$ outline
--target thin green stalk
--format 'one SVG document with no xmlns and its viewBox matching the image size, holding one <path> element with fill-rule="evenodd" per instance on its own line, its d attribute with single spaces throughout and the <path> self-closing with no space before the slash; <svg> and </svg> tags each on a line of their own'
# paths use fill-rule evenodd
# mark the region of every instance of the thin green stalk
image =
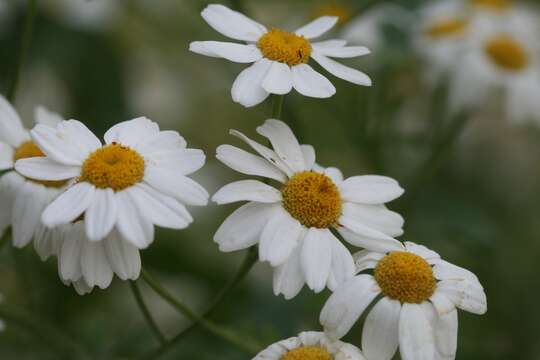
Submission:
<svg viewBox="0 0 540 360">
<path fill-rule="evenodd" d="M 247 342 L 247 339 L 243 339 L 236 334 L 198 315 L 183 303 L 177 300 L 167 291 L 147 272 L 143 269 L 141 273 L 142 278 L 157 294 L 185 316 L 191 320 L 200 324 L 200 326 L 213 335 L 226 341 L 248 354 L 255 355 L 259 348 Z"/>
<path fill-rule="evenodd" d="M 224 286 L 215 298 L 213 302 L 202 316 L 204 318 L 209 318 L 216 309 L 233 289 L 242 281 L 252 268 L 257 261 L 258 257 L 257 247 L 251 247 L 247 252 L 243 262 L 234 277 L 230 279 L 228 283 Z M 186 337 L 190 333 L 200 326 L 198 322 L 193 322 L 193 323 L 159 348 L 141 357 L 140 360 L 147 360 L 156 359 L 163 355 L 177 343 Z"/>
<path fill-rule="evenodd" d="M 130 281 L 129 284 L 135 299 L 145 319 L 150 327 L 156 338 L 163 346 L 166 342 L 167 344 L 167 340 L 163 334 L 160 330 L 157 324 L 153 318 L 148 308 L 145 303 L 137 283 L 134 281 Z"/>
<path fill-rule="evenodd" d="M 4 233 L 0 239 L 0 249 L 2 249 L 11 239 L 11 228 L 9 228 L 5 230 Z"/>
<path fill-rule="evenodd" d="M 272 118 L 281 120 L 282 111 L 284 98 L 284 95 L 272 95 Z"/>
<path fill-rule="evenodd" d="M 90 359 L 91 357 L 83 347 L 74 341 L 71 337 L 64 333 L 58 328 L 44 319 L 41 318 L 35 314 L 30 314 L 19 308 L 2 304 L 0 307 L 0 318 L 9 324 L 15 325 L 25 329 L 32 333 L 45 344 L 55 349 L 60 358 L 71 359 Z"/>
<path fill-rule="evenodd" d="M 22 36 L 15 69 L 12 80 L 7 92 L 7 99 L 11 102 L 13 102 L 16 92 L 19 81 L 21 70 L 25 61 L 31 41 L 34 21 L 36 13 L 36 0 L 27 0 L 28 5 L 27 10 L 26 21 L 24 31 Z"/>
</svg>

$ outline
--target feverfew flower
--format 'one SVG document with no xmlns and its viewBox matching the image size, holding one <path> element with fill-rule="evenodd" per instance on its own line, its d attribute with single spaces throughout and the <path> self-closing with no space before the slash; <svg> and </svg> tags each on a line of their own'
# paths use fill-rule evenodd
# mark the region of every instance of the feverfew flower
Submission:
<svg viewBox="0 0 540 360">
<path fill-rule="evenodd" d="M 321 332 L 301 332 L 298 336 L 283 340 L 273 344 L 255 356 L 252 360 L 365 360 L 360 350 L 356 347 L 350 344 L 339 341 L 332 341 Z"/>
<path fill-rule="evenodd" d="M 357 272 L 373 270 L 373 275 L 363 273 L 343 284 L 330 296 L 321 313 L 320 321 L 329 337 L 335 339 L 342 338 L 379 294 L 384 295 L 368 314 L 364 325 L 362 337 L 362 349 L 368 359 L 391 360 L 399 347 L 402 360 L 417 360 L 456 359 L 458 321 L 456 308 L 477 314 L 484 314 L 487 310 L 486 295 L 476 276 L 469 271 L 442 260 L 439 255 L 423 246 L 408 242 L 401 250 L 392 252 L 362 251 L 356 255 Z"/>
<path fill-rule="evenodd" d="M 157 124 L 145 118 L 138 118 L 114 125 L 105 135 L 105 146 L 80 122 L 73 120 L 62 122 L 55 128 L 38 124 L 31 132 L 32 139 L 48 157 L 18 160 L 16 164 L 17 171 L 32 178 L 49 181 L 75 180 L 73 184 L 46 208 L 42 216 L 43 223 L 51 228 L 84 219 L 86 237 L 90 241 L 101 241 L 117 230 L 123 238 L 139 249 L 147 248 L 154 240 L 154 225 L 176 229 L 186 228 L 193 220 L 184 205 L 206 205 L 208 196 L 206 190 L 186 176 L 203 167 L 206 158 L 201 150 L 187 149 L 185 140 L 175 131 L 160 131 Z"/>
<path fill-rule="evenodd" d="M 336 89 L 328 79 L 314 70 L 308 63 L 311 58 L 333 75 L 356 84 L 370 86 L 372 81 L 366 74 L 336 62 L 329 57 L 350 58 L 368 54 L 369 50 L 364 47 L 347 47 L 344 40 L 331 40 L 319 42 L 311 42 L 331 29 L 338 21 L 337 17 L 322 16 L 292 33 L 275 28 L 270 30 L 245 16 L 222 5 L 210 5 L 202 12 L 202 17 L 216 30 L 229 38 L 246 42 L 245 44 L 211 41 L 198 41 L 190 43 L 190 50 L 203 55 L 222 58 L 239 63 L 254 63 L 237 77 L 232 87 L 232 99 L 246 107 L 255 106 L 263 101 L 271 94 L 287 95 L 293 88 L 303 95 L 318 98 L 328 98 L 335 94 Z"/>
<path fill-rule="evenodd" d="M 232 169 L 248 175 L 261 176 L 278 182 L 278 189 L 257 180 L 243 180 L 226 185 L 213 196 L 213 200 L 219 204 L 248 201 L 227 218 L 217 231 L 214 238 L 224 252 L 234 251 L 247 248 L 258 243 L 260 260 L 269 262 L 276 269 L 274 273 L 274 294 L 283 294 L 287 300 L 297 295 L 305 283 L 316 293 L 328 286 L 331 290 L 354 275 L 354 266 L 351 254 L 331 230 L 335 229 L 352 245 L 380 251 L 400 250 L 402 244 L 393 238 L 402 234 L 403 219 L 400 215 L 387 209 L 384 204 L 397 198 L 403 193 L 403 189 L 391 178 L 379 176 L 356 176 L 344 180 L 340 171 L 335 168 L 320 169 L 315 163 L 315 151 L 312 146 L 299 144 L 289 127 L 279 120 L 268 120 L 256 130 L 271 142 L 273 150 L 250 139 L 238 131 L 232 129 L 231 133 L 246 142 L 259 155 L 254 155 L 231 145 L 223 145 L 217 148 L 217 158 Z"/>
<path fill-rule="evenodd" d="M 7 170 L 9 171 L 0 177 L 0 235 L 8 226 L 12 226 L 14 247 L 23 248 L 34 239 L 34 246 L 41 258 L 45 259 L 51 255 L 55 254 L 61 235 L 57 229 L 48 229 L 42 225 L 40 218 L 42 212 L 50 202 L 60 194 L 67 185 L 67 181 L 46 181 L 22 175 L 16 171 L 12 171 L 15 161 L 22 159 L 37 157 L 44 159 L 44 154 L 30 138 L 29 131 L 24 128 L 18 114 L 4 97 L 0 96 L 0 171 Z M 35 119 L 39 126 L 47 127 L 61 121 L 61 117 L 42 108 L 37 108 Z"/>
</svg>

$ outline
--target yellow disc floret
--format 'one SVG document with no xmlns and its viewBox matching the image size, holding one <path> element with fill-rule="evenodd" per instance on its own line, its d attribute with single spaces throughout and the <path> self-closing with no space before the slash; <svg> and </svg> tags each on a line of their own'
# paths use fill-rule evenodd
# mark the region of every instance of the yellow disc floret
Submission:
<svg viewBox="0 0 540 360">
<path fill-rule="evenodd" d="M 144 176 L 145 164 L 144 159 L 135 151 L 119 144 L 113 143 L 97 150 L 88 157 L 83 164 L 82 169 L 82 174 L 78 181 L 83 182 L 88 182 L 101 189 L 110 188 L 116 191 L 119 191 L 134 185 L 142 180 Z"/>
<path fill-rule="evenodd" d="M 16 161 L 22 159 L 37 157 L 44 157 L 45 155 L 36 144 L 31 141 L 27 141 L 22 144 L 16 149 L 12 160 Z M 66 183 L 66 181 L 51 181 L 39 180 L 28 178 L 26 178 L 27 180 L 49 187 L 59 188 L 64 186 Z"/>
<path fill-rule="evenodd" d="M 511 36 L 505 34 L 501 34 L 488 41 L 485 46 L 485 51 L 489 58 L 498 66 L 506 70 L 514 71 L 518 71 L 526 68 L 529 62 L 529 56 L 527 52 L 521 44 Z"/>
<path fill-rule="evenodd" d="M 459 18 L 450 18 L 441 20 L 432 24 L 424 31 L 427 35 L 433 38 L 440 38 L 452 36 L 461 35 L 465 32 L 468 26 L 468 22 L 466 20 Z"/>
<path fill-rule="evenodd" d="M 288 64 L 289 66 L 293 66 L 308 62 L 312 50 L 310 42 L 305 37 L 277 29 L 272 29 L 260 38 L 257 45 L 265 58 L 276 61 Z"/>
<path fill-rule="evenodd" d="M 332 180 L 327 175 L 309 171 L 304 171 L 296 174 L 286 183 L 282 189 L 283 206 L 291 215 L 306 227 L 326 228 L 337 224 L 342 210 L 342 202 L 339 190 Z"/>
<path fill-rule="evenodd" d="M 300 347 L 292 350 L 287 353 L 283 356 L 282 356 L 280 360 L 333 360 L 332 356 L 327 350 L 320 347 L 312 346 L 307 346 L 303 347 Z"/>
<path fill-rule="evenodd" d="M 504 11 L 508 10 L 511 6 L 511 0 L 471 0 L 472 5 L 481 8 L 498 11 Z"/>
<path fill-rule="evenodd" d="M 384 295 L 393 299 L 398 300 L 402 303 L 414 303 L 418 304 L 424 302 L 432 296 L 436 288 L 436 280 L 433 274 L 433 270 L 426 260 L 415 254 L 408 252 L 393 252 L 380 260 L 374 271 L 374 276 Z"/>
</svg>

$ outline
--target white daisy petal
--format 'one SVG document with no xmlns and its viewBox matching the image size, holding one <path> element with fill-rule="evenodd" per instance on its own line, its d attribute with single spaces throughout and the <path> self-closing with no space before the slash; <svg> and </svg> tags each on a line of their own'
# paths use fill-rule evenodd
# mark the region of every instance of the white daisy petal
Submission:
<svg viewBox="0 0 540 360">
<path fill-rule="evenodd" d="M 360 224 L 390 237 L 396 237 L 403 234 L 404 219 L 397 213 L 389 210 L 383 205 L 368 205 L 345 202 L 342 209 L 342 218 L 346 218 L 346 222 L 342 223 L 354 232 L 354 228 L 346 225 L 351 223 Z M 366 233 L 359 232 L 360 235 L 373 236 Z"/>
<path fill-rule="evenodd" d="M 353 255 L 353 259 L 355 260 L 356 271 L 361 272 L 368 269 L 374 269 L 378 263 L 379 260 L 385 257 L 385 253 L 376 252 L 369 250 L 363 250 L 358 252 Z"/>
<path fill-rule="evenodd" d="M 144 177 L 144 181 L 162 193 L 171 196 L 188 205 L 203 206 L 207 204 L 209 196 L 208 192 L 199 184 L 193 180 L 185 176 L 181 176 L 170 170 L 162 168 L 151 167 L 146 169 Z"/>
<path fill-rule="evenodd" d="M 250 63 L 255 62 L 261 59 L 262 55 L 259 49 L 254 45 L 247 45 L 227 42 L 211 41 L 195 41 L 190 44 L 189 50 L 196 53 L 208 56 L 215 57 L 224 58 L 230 61 L 240 63 Z"/>
<path fill-rule="evenodd" d="M 298 244 L 304 228 L 300 223 L 281 207 L 279 207 L 269 220 L 262 231 L 259 246 L 259 257 L 261 261 L 268 261 L 274 267 L 278 266 L 284 263 Z"/>
<path fill-rule="evenodd" d="M 81 172 L 80 166 L 76 166 L 64 165 L 54 161 L 46 157 L 36 157 L 32 158 L 25 158 L 18 160 L 15 164 L 15 170 L 28 178 L 41 180 L 52 181 L 66 180 L 78 177 Z"/>
<path fill-rule="evenodd" d="M 336 184 L 338 187 L 343 180 L 343 176 L 342 172 L 338 168 L 332 167 L 328 167 L 324 170 L 324 174 L 331 178 Z"/>
<path fill-rule="evenodd" d="M 270 60 L 262 58 L 240 73 L 235 80 L 232 86 L 231 92 L 233 101 L 239 103 L 245 107 L 251 107 L 262 103 L 270 94 L 262 87 L 262 83 L 272 64 Z"/>
<path fill-rule="evenodd" d="M 362 335 L 362 348 L 367 358 L 375 360 L 391 360 L 396 352 L 399 344 L 399 322 L 401 309 L 401 305 L 399 301 L 391 299 L 387 297 L 383 297 L 373 308 L 369 313 L 364 324 Z"/>
<path fill-rule="evenodd" d="M 434 276 L 439 280 L 461 280 L 466 279 L 472 282 L 476 282 L 480 285 L 477 277 L 475 274 L 468 270 L 450 263 L 444 260 L 440 259 L 436 263 L 433 267 Z"/>
<path fill-rule="evenodd" d="M 74 224 L 66 233 L 59 255 L 59 272 L 63 280 L 68 280 L 75 281 L 82 277 L 80 260 L 82 248 L 85 241 L 84 223 L 81 221 Z"/>
<path fill-rule="evenodd" d="M 454 308 L 453 310 L 443 315 L 438 315 L 431 303 L 425 302 L 421 304 L 430 323 L 434 333 L 437 356 L 435 359 L 440 360 L 453 360 L 456 358 L 457 346 L 458 322 L 457 309 Z"/>
<path fill-rule="evenodd" d="M 394 251 L 403 251 L 404 249 L 403 245 L 398 241 L 375 230 L 369 228 L 361 224 L 354 224 L 354 231 L 349 230 L 350 226 L 344 223 L 341 223 L 346 226 L 338 228 L 339 233 L 343 236 L 346 241 L 355 246 L 364 248 L 373 251 L 385 252 Z"/>
<path fill-rule="evenodd" d="M 436 289 L 434 293 L 430 298 L 430 300 L 437 312 L 440 316 L 444 315 L 454 310 L 456 307 L 453 301 L 448 297 L 440 289 Z"/>
<path fill-rule="evenodd" d="M 429 262 L 431 260 L 436 260 L 440 259 L 440 255 L 434 251 L 422 245 L 417 244 L 410 242 L 405 242 L 405 247 L 407 251 L 412 252 L 417 255 L 423 258 Z"/>
<path fill-rule="evenodd" d="M 117 228 L 122 236 L 138 248 L 141 249 L 147 248 L 154 240 L 154 228 L 150 220 L 142 215 L 138 209 L 136 200 L 132 197 L 131 192 L 125 191 L 116 192 L 118 206 L 122 210 L 117 213 Z"/>
<path fill-rule="evenodd" d="M 7 143 L 13 147 L 16 147 L 29 140 L 28 132 L 24 128 L 18 114 L 6 98 L 0 95 L 0 140 Z"/>
<path fill-rule="evenodd" d="M 309 39 L 316 38 L 322 35 L 327 32 L 337 24 L 339 18 L 334 16 L 324 16 L 316 19 L 304 26 L 296 30 L 295 34 L 305 37 Z"/>
<path fill-rule="evenodd" d="M 273 289 L 276 296 L 283 294 L 286 300 L 289 300 L 295 297 L 301 290 L 305 282 L 301 266 L 301 262 L 300 253 L 301 255 L 302 244 L 298 244 L 293 251 L 285 263 L 275 268 L 273 276 Z"/>
<path fill-rule="evenodd" d="M 294 172 L 298 172 L 307 170 L 302 150 L 298 141 L 289 126 L 279 120 L 269 119 L 261 126 L 257 127 L 257 132 L 268 139 L 269 139 L 276 153 L 285 164 Z"/>
<path fill-rule="evenodd" d="M 309 228 L 302 245 L 301 259 L 302 269 L 306 278 L 306 282 L 310 289 L 317 293 L 323 290 L 327 282 L 331 267 L 332 253 L 332 238 L 329 230 L 325 229 Z"/>
<path fill-rule="evenodd" d="M 252 20 L 240 13 L 232 10 L 222 5 L 217 4 L 213 4 L 206 7 L 201 14 L 208 24 L 217 31 L 230 38 L 243 41 L 256 42 L 267 30 L 264 26 Z"/>
<path fill-rule="evenodd" d="M 292 69 L 293 87 L 301 94 L 309 97 L 320 98 L 328 98 L 334 95 L 336 91 L 335 87 L 332 84 L 327 78 L 317 72 L 310 66 L 306 64 L 301 64 L 293 67 Z"/>
<path fill-rule="evenodd" d="M 485 293 L 482 287 L 475 282 L 472 282 L 468 280 L 445 280 L 438 283 L 438 290 L 449 298 L 458 308 L 476 314 L 481 315 L 487 312 L 487 301 Z"/>
<path fill-rule="evenodd" d="M 212 198 L 213 201 L 220 205 L 241 201 L 250 201 L 266 203 L 273 203 L 280 202 L 282 199 L 280 191 L 259 181 L 253 180 L 243 180 L 228 184 L 223 187 L 214 194 Z"/>
<path fill-rule="evenodd" d="M 435 355 L 435 342 L 433 329 L 421 304 L 403 303 L 399 321 L 399 343 L 401 356 L 403 360 L 433 360 Z"/>
<path fill-rule="evenodd" d="M 230 145 L 222 145 L 217 148 L 216 158 L 234 170 L 249 175 L 260 176 L 272 179 L 282 183 L 286 181 L 287 177 L 280 169 L 273 165 L 265 159 L 247 152 L 246 151 Z"/>
<path fill-rule="evenodd" d="M 136 150 L 145 156 L 151 156 L 155 153 L 166 151 L 172 151 L 186 148 L 187 144 L 186 140 L 176 131 L 160 131 L 160 132 L 143 140 L 135 146 Z"/>
<path fill-rule="evenodd" d="M 365 176 L 357 176 L 348 178 L 344 180 L 340 187 L 341 194 L 344 200 L 358 203 L 369 204 L 382 204 L 394 200 L 402 195 L 404 191 L 394 179 L 383 176 L 367 175 Z"/>
<path fill-rule="evenodd" d="M 118 232 L 115 229 L 103 242 L 105 252 L 111 268 L 118 277 L 123 280 L 136 280 L 139 276 L 141 268 L 141 261 L 138 249 L 128 242 L 124 240 Z"/>
<path fill-rule="evenodd" d="M 46 193 L 45 187 L 27 181 L 19 188 L 16 194 L 13 209 L 12 228 L 13 226 L 13 246 L 20 248 L 26 246 L 32 239 L 34 233 L 40 224 L 40 217 L 48 199 Z"/>
<path fill-rule="evenodd" d="M 198 149 L 186 149 L 181 148 L 173 150 L 166 150 L 158 152 L 154 151 L 149 155 L 141 153 L 145 159 L 145 167 L 156 167 L 165 168 L 168 170 L 177 172 L 181 175 L 189 175 L 203 167 L 206 159 L 206 157 L 203 151 Z"/>
<path fill-rule="evenodd" d="M 85 281 L 90 287 L 97 286 L 103 289 L 107 288 L 110 284 L 113 277 L 113 273 L 105 253 L 103 242 L 98 242 L 84 241 L 81 253 L 81 267 L 83 276 Z"/>
<path fill-rule="evenodd" d="M 55 127 L 61 122 L 67 120 L 57 113 L 51 111 L 42 106 L 38 106 L 35 110 L 35 120 L 37 124 L 41 124 L 53 127 Z"/>
<path fill-rule="evenodd" d="M 262 86 L 268 93 L 281 95 L 288 94 L 292 89 L 292 76 L 290 67 L 287 64 L 275 61 L 273 61 L 271 66 L 264 79 L 262 83 Z"/>
<path fill-rule="evenodd" d="M 331 234 L 333 238 L 331 242 L 332 246 L 332 257 L 330 274 L 329 276 L 327 285 L 330 290 L 335 290 L 338 286 L 352 278 L 355 272 L 355 265 L 352 257 L 348 249 L 332 234 Z"/>
<path fill-rule="evenodd" d="M 42 215 L 42 220 L 45 225 L 51 228 L 63 224 L 69 224 L 78 218 L 91 204 L 95 193 L 95 187 L 88 183 L 82 182 L 74 185 L 56 198 L 45 210 Z"/>
<path fill-rule="evenodd" d="M 319 43 L 314 43 L 313 47 L 316 51 L 316 53 L 329 57 L 340 58 L 350 58 L 357 57 L 369 54 L 370 50 L 368 48 L 361 46 L 353 46 L 347 47 L 341 46 L 337 47 L 325 46 L 320 46 Z"/>
<path fill-rule="evenodd" d="M 140 117 L 127 121 L 121 122 L 112 127 L 105 133 L 104 137 L 106 144 L 118 143 L 130 147 L 136 147 L 138 144 L 143 142 L 150 137 L 156 136 L 159 132 L 159 127 L 156 123 L 145 117 Z"/>
<path fill-rule="evenodd" d="M 85 227 L 87 236 L 90 241 L 99 241 L 106 237 L 111 231 L 116 223 L 117 217 L 118 209 L 114 191 L 109 188 L 107 189 L 96 189 L 91 203 L 85 213 Z"/>
<path fill-rule="evenodd" d="M 326 70 L 335 76 L 346 81 L 348 81 L 358 85 L 368 86 L 372 85 L 371 79 L 366 74 L 362 72 L 339 63 L 315 51 L 310 56 Z"/>
<path fill-rule="evenodd" d="M 310 145 L 301 145 L 301 151 L 302 151 L 307 170 L 312 170 L 315 164 L 316 159 L 316 155 L 314 147 Z"/>
<path fill-rule="evenodd" d="M 220 251 L 227 252 L 235 251 L 247 248 L 257 243 L 262 230 L 270 218 L 277 209 L 279 205 L 271 204 L 263 204 L 251 202 L 242 206 L 233 212 L 221 225 L 214 236 L 214 241 L 219 244 Z"/>
<path fill-rule="evenodd" d="M 348 332 L 367 307 L 380 292 L 380 289 L 371 275 L 359 275 L 341 285 L 329 298 L 321 311 L 320 322 L 328 336 L 333 339 L 340 339 Z"/>
<path fill-rule="evenodd" d="M 0 142 L 0 170 L 6 170 L 12 168 L 13 168 L 14 164 L 13 158 L 14 154 L 14 150 L 11 146 L 6 143 Z"/>
<path fill-rule="evenodd" d="M 347 45 L 347 41 L 346 40 L 338 39 L 330 39 L 328 40 L 320 41 L 312 44 L 313 47 L 322 48 L 333 48 L 331 49 L 343 47 Z"/>
</svg>

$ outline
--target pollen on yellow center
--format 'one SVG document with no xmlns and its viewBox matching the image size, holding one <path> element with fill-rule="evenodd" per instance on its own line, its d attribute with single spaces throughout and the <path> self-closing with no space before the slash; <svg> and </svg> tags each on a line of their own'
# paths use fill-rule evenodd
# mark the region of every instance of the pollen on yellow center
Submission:
<svg viewBox="0 0 540 360">
<path fill-rule="evenodd" d="M 414 303 L 419 304 L 430 298 L 433 294 L 436 288 L 436 280 L 431 267 L 426 260 L 415 254 L 408 252 L 393 252 L 380 260 L 374 271 L 374 276 L 384 295 L 393 299 L 398 300 L 402 303 Z"/>
<path fill-rule="evenodd" d="M 511 0 L 470 0 L 472 4 L 473 5 L 480 8 L 489 9 L 487 10 L 503 11 L 508 10 L 511 6 Z"/>
<path fill-rule="evenodd" d="M 468 26 L 468 22 L 464 19 L 458 18 L 448 18 L 434 23 L 425 30 L 425 33 L 429 36 L 433 38 L 441 38 L 449 36 L 461 35 L 465 32 Z"/>
<path fill-rule="evenodd" d="M 16 149 L 14 153 L 13 160 L 16 161 L 22 159 L 37 157 L 44 157 L 45 155 L 39 148 L 36 144 L 31 141 L 27 141 L 22 144 Z M 52 181 L 38 180 L 29 178 L 25 178 L 28 180 L 48 187 L 58 188 L 63 187 L 66 183 L 66 181 Z"/>
<path fill-rule="evenodd" d="M 307 227 L 326 228 L 337 224 L 342 211 L 342 202 L 339 190 L 333 181 L 327 175 L 309 171 L 304 171 L 296 174 L 284 185 L 281 191 L 282 195 L 284 208 L 296 219 L 302 224 Z"/>
<path fill-rule="evenodd" d="M 257 45 L 265 58 L 276 61 L 288 64 L 289 66 L 293 66 L 308 62 L 312 51 L 311 43 L 305 38 L 296 34 L 276 29 L 272 29 L 261 37 L 258 42 Z"/>
<path fill-rule="evenodd" d="M 320 347 L 312 346 L 307 346 L 303 347 L 300 347 L 292 350 L 287 353 L 283 356 L 282 356 L 280 360 L 333 360 L 332 356 L 327 350 Z"/>
<path fill-rule="evenodd" d="M 501 34 L 488 41 L 485 46 L 485 51 L 489 58 L 498 66 L 506 70 L 514 71 L 518 71 L 526 68 L 529 63 L 529 55 L 522 45 L 515 39 L 509 35 L 505 34 Z"/>
<path fill-rule="evenodd" d="M 78 181 L 83 182 L 88 182 L 94 185 L 98 188 L 110 188 L 115 191 L 119 191 L 134 185 L 142 180 L 144 176 L 145 164 L 144 159 L 135 151 L 127 147 L 114 143 L 97 150 L 88 157 L 83 164 L 82 169 L 82 174 Z"/>
</svg>

